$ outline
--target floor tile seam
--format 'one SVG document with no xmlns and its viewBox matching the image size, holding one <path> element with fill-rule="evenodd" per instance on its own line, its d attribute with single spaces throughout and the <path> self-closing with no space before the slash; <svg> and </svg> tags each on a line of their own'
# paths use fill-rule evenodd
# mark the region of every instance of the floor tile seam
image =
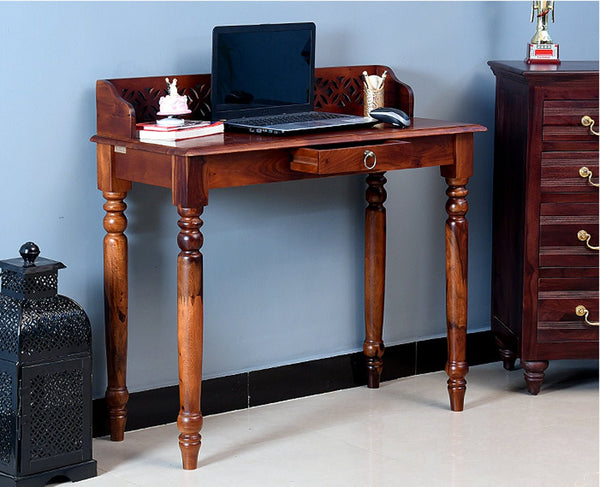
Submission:
<svg viewBox="0 0 600 487">
<path fill-rule="evenodd" d="M 356 423 L 374 420 L 380 421 L 410 412 L 419 412 L 419 407 L 415 406 L 410 408 L 405 408 L 400 411 L 396 409 L 394 410 L 379 410 L 371 414 L 358 410 L 352 414 L 352 417 L 345 416 L 338 421 L 336 417 L 332 417 L 330 421 L 325 421 L 319 422 L 316 426 L 315 424 L 293 430 L 294 422 L 293 418 L 289 420 L 282 420 L 277 422 L 277 426 L 282 429 L 286 428 L 291 434 L 305 434 L 318 433 L 324 436 L 329 436 L 325 432 L 338 427 L 343 427 L 348 424 Z"/>
<path fill-rule="evenodd" d="M 138 483 L 133 482 L 126 476 L 120 475 L 110 470 L 106 471 L 106 469 L 103 474 L 96 477 L 101 480 L 113 480 L 119 482 L 119 487 L 148 487 Z M 106 475 L 108 476 L 108 479 L 106 477 L 102 478 L 102 475 Z M 125 481 L 126 485 L 120 484 Z"/>
<path fill-rule="evenodd" d="M 378 456 L 388 461 L 399 462 L 401 461 L 398 458 L 391 456 L 376 449 L 372 447 L 367 447 L 360 444 L 356 444 L 340 438 L 336 439 L 334 436 L 330 436 L 320 431 L 314 431 L 318 436 L 327 438 L 327 441 L 332 443 L 337 441 L 345 446 L 358 451 L 365 452 Z"/>
</svg>

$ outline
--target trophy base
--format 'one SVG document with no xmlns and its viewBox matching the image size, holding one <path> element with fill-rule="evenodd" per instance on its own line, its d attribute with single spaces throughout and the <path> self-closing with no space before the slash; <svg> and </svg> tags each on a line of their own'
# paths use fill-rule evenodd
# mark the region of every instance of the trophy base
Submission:
<svg viewBox="0 0 600 487">
<path fill-rule="evenodd" d="M 559 49 L 559 44 L 534 44 L 528 43 L 528 58 L 525 60 L 527 64 L 553 64 L 557 65 L 561 62 L 558 57 Z"/>
</svg>

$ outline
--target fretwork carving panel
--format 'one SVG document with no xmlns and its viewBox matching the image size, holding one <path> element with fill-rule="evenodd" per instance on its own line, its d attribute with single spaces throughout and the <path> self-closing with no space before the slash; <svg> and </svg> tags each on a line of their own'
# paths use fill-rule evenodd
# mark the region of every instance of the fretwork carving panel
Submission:
<svg viewBox="0 0 600 487">
<path fill-rule="evenodd" d="M 136 122 L 143 122 L 156 120 L 159 109 L 159 101 L 161 97 L 168 94 L 167 88 L 159 89 L 150 87 L 136 90 L 124 88 L 121 93 L 122 98 L 132 104 L 135 110 L 136 116 Z M 178 90 L 179 94 L 188 96 L 188 106 L 192 113 L 189 118 L 200 120 L 207 120 L 211 118 L 210 97 L 210 88 L 209 84 L 199 83 L 189 87 L 184 87 Z"/>
<path fill-rule="evenodd" d="M 135 110 L 137 122 L 155 120 L 158 110 L 160 97 L 167 94 L 166 90 L 159 90 L 151 87 L 140 90 L 133 90 L 123 89 L 121 94 L 122 98 L 132 104 Z"/>
<path fill-rule="evenodd" d="M 341 112 L 362 115 L 363 109 L 363 82 L 359 77 L 343 76 L 339 76 L 334 78 L 317 78 L 315 81 L 315 100 L 314 104 L 315 108 L 333 112 Z"/>
</svg>

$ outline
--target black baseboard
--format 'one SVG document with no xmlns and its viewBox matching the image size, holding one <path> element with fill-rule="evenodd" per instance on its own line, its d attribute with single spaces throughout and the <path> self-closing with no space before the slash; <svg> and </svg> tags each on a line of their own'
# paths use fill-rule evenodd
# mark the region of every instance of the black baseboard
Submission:
<svg viewBox="0 0 600 487">
<path fill-rule="evenodd" d="M 350 354 L 207 380 L 202 381 L 202 397 L 201 408 L 204 416 L 290 399 L 366 385 L 367 380 L 362 351 Z M 447 355 L 447 342 L 445 337 L 387 347 L 385 351 L 384 364 L 381 380 L 385 381 L 444 369 Z M 179 408 L 179 394 L 178 385 L 129 394 L 127 431 L 168 423 L 176 421 Z M 499 357 L 491 331 L 467 334 L 467 363 L 474 365 L 498 361 Z M 106 417 L 106 404 L 104 399 L 95 399 L 93 403 L 93 433 L 95 437 L 109 435 Z"/>
</svg>

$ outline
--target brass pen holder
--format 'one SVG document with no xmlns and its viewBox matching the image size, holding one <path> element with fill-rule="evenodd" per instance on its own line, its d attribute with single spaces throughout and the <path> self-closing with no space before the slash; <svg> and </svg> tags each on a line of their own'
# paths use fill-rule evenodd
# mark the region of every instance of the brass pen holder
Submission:
<svg viewBox="0 0 600 487">
<path fill-rule="evenodd" d="M 365 85 L 364 88 L 364 116 L 369 117 L 371 111 L 377 108 L 384 107 L 384 88 L 376 89 L 372 89 Z"/>
<path fill-rule="evenodd" d="M 362 74 L 364 83 L 363 86 L 363 94 L 364 116 L 369 117 L 371 112 L 375 109 L 384 107 L 384 84 L 387 74 L 385 70 L 381 76 L 375 75 L 370 75 L 364 70 Z"/>
</svg>

